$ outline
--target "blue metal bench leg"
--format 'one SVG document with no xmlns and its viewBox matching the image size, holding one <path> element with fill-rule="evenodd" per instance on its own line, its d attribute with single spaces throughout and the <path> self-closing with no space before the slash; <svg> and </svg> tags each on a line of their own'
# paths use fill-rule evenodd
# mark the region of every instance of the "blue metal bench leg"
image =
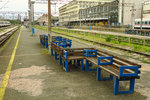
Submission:
<svg viewBox="0 0 150 100">
<path fill-rule="evenodd" d="M 53 51 L 53 49 L 51 49 L 51 56 L 54 56 Z"/>
<path fill-rule="evenodd" d="M 57 56 L 58 56 L 57 52 L 55 52 L 55 60 L 58 60 Z"/>
<path fill-rule="evenodd" d="M 100 81 L 101 79 L 101 69 L 97 67 L 97 80 Z"/>
<path fill-rule="evenodd" d="M 60 55 L 59 56 L 59 62 L 61 66 L 62 64 L 62 59 Z"/>
<path fill-rule="evenodd" d="M 135 79 L 124 80 L 120 80 L 116 78 L 115 77 L 114 86 L 114 93 L 115 95 L 122 94 L 130 93 L 134 93 L 134 89 Z M 130 87 L 129 91 L 119 91 L 119 81 L 130 81 Z"/>
<path fill-rule="evenodd" d="M 80 60 L 77 60 L 77 65 L 79 68 L 80 64 Z"/>
<path fill-rule="evenodd" d="M 110 80 L 113 80 L 113 75 L 110 75 Z"/>
<path fill-rule="evenodd" d="M 134 93 L 134 89 L 135 79 L 131 79 L 130 82 L 130 92 L 133 93 Z"/>
<path fill-rule="evenodd" d="M 101 75 L 101 71 L 102 71 L 98 66 L 97 69 L 97 79 L 98 81 L 105 80 L 113 80 L 113 76 L 111 74 L 110 77 L 106 78 L 108 77 L 104 78 L 102 78 Z"/>
<path fill-rule="evenodd" d="M 69 64 L 72 64 L 72 60 L 71 61 L 70 59 Z"/>
<path fill-rule="evenodd" d="M 119 79 L 115 78 L 114 83 L 114 94 L 117 95 L 119 91 Z"/>
<path fill-rule="evenodd" d="M 76 60 L 74 60 L 74 65 L 76 65 Z"/>
<path fill-rule="evenodd" d="M 44 39 L 45 43 L 45 45 L 44 45 L 46 49 L 46 36 Z"/>
<path fill-rule="evenodd" d="M 84 60 L 81 60 L 81 71 L 84 71 Z"/>
<path fill-rule="evenodd" d="M 40 42 L 42 45 L 42 40 L 40 38 Z"/>
<path fill-rule="evenodd" d="M 45 43 L 45 48 L 49 47 L 48 46 L 48 43 L 46 41 Z"/>
<path fill-rule="evenodd" d="M 63 67 L 65 67 L 65 61 L 63 61 Z"/>
<path fill-rule="evenodd" d="M 66 72 L 70 71 L 69 70 L 68 65 L 68 61 L 65 61 L 66 68 Z"/>
<path fill-rule="evenodd" d="M 85 71 L 89 71 L 89 62 L 90 61 L 86 60 Z"/>
</svg>

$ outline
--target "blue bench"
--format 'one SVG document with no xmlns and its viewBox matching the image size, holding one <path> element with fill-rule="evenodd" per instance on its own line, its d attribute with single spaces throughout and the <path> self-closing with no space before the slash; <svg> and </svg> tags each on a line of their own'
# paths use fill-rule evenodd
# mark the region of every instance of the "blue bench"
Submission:
<svg viewBox="0 0 150 100">
<path fill-rule="evenodd" d="M 63 68 L 67 71 L 65 72 L 69 72 L 69 65 L 74 63 L 75 64 L 79 67 L 80 67 L 82 71 L 96 71 L 97 75 L 96 76 L 98 81 L 109 80 L 113 80 L 114 78 L 114 93 L 115 95 L 127 93 L 133 93 L 134 91 L 134 89 L 135 79 L 139 79 L 140 78 L 139 73 L 140 75 L 140 70 L 138 69 L 142 67 L 141 66 L 132 62 L 129 61 L 113 55 L 111 55 L 105 52 L 92 48 L 64 48 L 56 43 L 52 42 L 51 45 L 52 49 L 54 50 L 57 55 L 55 57 L 56 60 L 59 60 L 60 65 L 63 65 Z M 130 86 L 128 91 L 120 91 L 119 88 L 119 82 L 122 81 L 130 81 Z M 102 77 L 102 70 L 108 73 L 109 75 L 109 77 Z M 65 39 L 61 39 L 61 41 L 66 41 Z M 84 69 L 84 65 L 85 63 L 85 68 Z M 59 58 L 56 57 L 59 56 Z M 85 62 L 84 61 L 85 59 Z"/>
<path fill-rule="evenodd" d="M 48 48 L 48 35 L 40 35 L 40 43 L 44 46 L 46 47 L 44 48 Z"/>
<path fill-rule="evenodd" d="M 116 57 L 115 58 L 112 56 L 105 54 L 102 52 L 98 53 L 97 52 L 97 56 L 94 56 L 86 55 L 86 64 L 87 62 L 87 61 L 93 63 L 97 68 L 97 79 L 98 81 L 109 80 L 113 80 L 113 77 L 115 77 L 114 86 L 114 93 L 115 95 L 120 94 L 129 93 L 133 93 L 134 91 L 134 87 L 135 79 L 139 78 L 139 74 L 140 72 L 139 70 L 140 66 L 138 65 L 129 63 L 129 61 L 125 62 L 130 64 L 128 65 L 127 65 L 121 61 L 120 62 L 117 60 L 121 60 Z M 119 82 L 121 81 L 130 81 L 130 87 L 128 91 L 119 91 Z M 104 70 L 106 72 L 110 74 L 110 75 L 111 76 L 107 77 L 102 78 L 102 72 L 100 71 Z M 87 68 L 88 70 L 85 71 L 96 71 L 94 70 L 90 70 Z M 86 66 L 87 67 L 89 67 L 87 63 Z M 95 52 L 95 50 L 91 50 L 94 52 Z M 89 52 L 91 51 L 90 49 Z"/>
</svg>

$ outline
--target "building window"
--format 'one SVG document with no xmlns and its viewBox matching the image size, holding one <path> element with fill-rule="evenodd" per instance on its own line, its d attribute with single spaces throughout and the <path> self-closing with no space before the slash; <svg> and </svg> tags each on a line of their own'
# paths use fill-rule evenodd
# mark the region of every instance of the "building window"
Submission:
<svg viewBox="0 0 150 100">
<path fill-rule="evenodd" d="M 146 25 L 149 23 L 146 21 L 145 24 Z"/>
</svg>

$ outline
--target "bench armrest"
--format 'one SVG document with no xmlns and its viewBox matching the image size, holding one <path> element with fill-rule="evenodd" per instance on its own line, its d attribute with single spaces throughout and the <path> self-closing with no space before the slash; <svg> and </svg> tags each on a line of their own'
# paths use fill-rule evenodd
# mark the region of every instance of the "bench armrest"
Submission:
<svg viewBox="0 0 150 100">
<path fill-rule="evenodd" d="M 88 50 L 84 49 L 83 51 L 83 55 L 87 57 L 97 57 L 97 51 L 95 50 Z"/>
<path fill-rule="evenodd" d="M 120 66 L 119 75 L 121 77 L 134 77 L 138 76 L 138 71 L 139 67 L 137 66 Z M 134 73 L 124 73 L 122 72 L 126 69 L 133 69 L 134 71 Z"/>
<path fill-rule="evenodd" d="M 98 65 L 112 65 L 113 63 L 113 57 L 111 56 L 107 56 L 109 57 L 98 57 Z M 110 62 L 101 62 L 102 58 L 103 60 L 106 59 L 110 60 Z"/>
</svg>

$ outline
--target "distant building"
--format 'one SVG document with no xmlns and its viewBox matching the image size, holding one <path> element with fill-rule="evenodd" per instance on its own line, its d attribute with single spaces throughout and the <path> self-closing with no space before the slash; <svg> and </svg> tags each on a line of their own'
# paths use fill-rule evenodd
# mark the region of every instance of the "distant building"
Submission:
<svg viewBox="0 0 150 100">
<path fill-rule="evenodd" d="M 85 24 L 94 23 L 91 25 L 93 25 L 100 22 L 100 23 L 103 22 L 104 24 L 117 25 L 121 25 L 125 26 L 134 25 L 134 20 L 141 17 L 141 3 L 144 1 L 148 1 L 146 0 L 75 0 L 59 8 L 59 21 L 61 25 L 76 25 Z M 146 18 L 150 16 L 149 11 L 150 13 L 150 7 L 147 3 L 147 5 L 144 5 L 144 17 L 146 17 Z"/>
<path fill-rule="evenodd" d="M 150 1 L 148 1 L 144 3 L 143 10 L 143 18 L 149 18 L 150 20 Z"/>
<path fill-rule="evenodd" d="M 141 16 L 141 6 L 143 1 L 148 1 L 146 0 L 119 0 L 120 5 L 119 8 L 119 23 L 121 23 L 123 25 L 132 25 L 133 22 L 134 24 L 134 20 L 140 18 Z"/>
<path fill-rule="evenodd" d="M 93 23 L 92 25 L 109 25 L 107 24 L 113 25 L 111 24 L 116 25 L 118 22 L 118 2 L 116 1 L 112 1 L 114 2 L 103 3 L 105 4 L 100 4 L 96 6 L 91 7 L 84 9 L 80 9 L 79 14 L 80 24 L 84 25 Z"/>
<path fill-rule="evenodd" d="M 43 14 L 38 20 L 39 25 L 42 26 L 48 26 L 48 15 L 47 14 Z M 56 25 L 56 23 L 57 25 L 59 20 L 58 17 L 52 16 L 51 16 L 52 20 L 52 26 Z"/>
<path fill-rule="evenodd" d="M 48 15 L 47 14 L 43 14 L 38 20 L 39 25 L 42 26 L 47 26 L 48 24 Z"/>
<path fill-rule="evenodd" d="M 72 1 L 67 4 L 66 4 L 63 6 L 59 8 L 59 22 L 61 25 L 76 24 L 76 25 L 79 24 L 79 10 L 82 9 L 94 6 L 99 4 L 101 0 L 74 0 Z"/>
</svg>

